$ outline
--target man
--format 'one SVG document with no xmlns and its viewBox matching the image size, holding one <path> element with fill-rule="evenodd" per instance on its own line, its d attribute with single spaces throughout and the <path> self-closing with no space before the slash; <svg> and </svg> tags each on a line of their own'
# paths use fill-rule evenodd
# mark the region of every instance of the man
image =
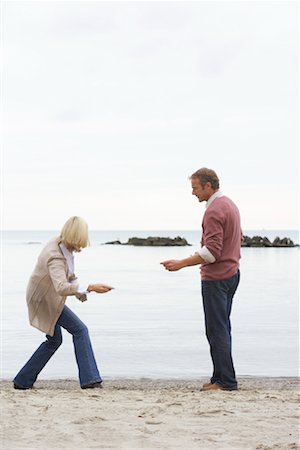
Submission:
<svg viewBox="0 0 300 450">
<path fill-rule="evenodd" d="M 202 224 L 202 238 L 200 250 L 188 258 L 180 260 L 169 260 L 161 263 L 169 271 L 176 271 L 188 266 L 201 265 L 201 274 L 202 294 L 205 320 L 206 334 L 210 347 L 211 356 L 213 364 L 213 374 L 209 383 L 203 384 L 202 391 L 223 390 L 237 390 L 237 382 L 231 352 L 231 331 L 230 316 L 233 298 L 239 283 L 240 274 L 239 270 L 240 248 L 242 236 L 239 211 L 235 204 L 219 190 L 219 180 L 217 174 L 212 170 L 202 167 L 191 176 L 192 194 L 196 196 L 200 202 L 207 202 Z"/>
</svg>

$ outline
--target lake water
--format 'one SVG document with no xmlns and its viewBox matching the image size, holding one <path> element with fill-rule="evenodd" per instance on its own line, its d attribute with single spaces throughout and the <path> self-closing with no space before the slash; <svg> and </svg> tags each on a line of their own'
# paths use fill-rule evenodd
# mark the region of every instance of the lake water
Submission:
<svg viewBox="0 0 300 450">
<path fill-rule="evenodd" d="M 105 378 L 117 377 L 190 378 L 210 376 L 212 369 L 205 333 L 200 286 L 199 267 L 191 267 L 170 274 L 159 264 L 162 260 L 189 256 L 199 248 L 200 231 L 91 231 L 91 246 L 75 256 L 76 273 L 82 283 L 99 282 L 110 284 L 116 288 L 112 292 L 100 295 L 90 294 L 88 302 L 82 303 L 70 296 L 66 303 L 88 326 L 101 375 Z M 232 315 L 233 353 L 237 376 L 299 376 L 299 321 L 298 248 L 242 248 L 241 281 L 234 300 Z M 27 282 L 43 245 L 57 233 L 51 231 L 3 231 L 2 242 L 2 357 L 1 378 L 8 379 L 13 377 L 44 338 L 43 334 L 29 325 L 25 297 Z M 64 343 L 41 373 L 40 378 L 71 378 L 78 377 L 71 336 L 63 331 Z M 124 246 L 100 245 L 105 242 L 118 239 L 125 243 L 131 236 L 146 237 L 151 235 L 174 237 L 178 235 L 185 237 L 193 247 L 160 247 L 156 248 Z M 245 230 L 244 234 L 251 236 L 257 234 L 273 238 L 277 236 L 291 238 L 298 243 L 299 237 L 296 231 Z"/>
</svg>

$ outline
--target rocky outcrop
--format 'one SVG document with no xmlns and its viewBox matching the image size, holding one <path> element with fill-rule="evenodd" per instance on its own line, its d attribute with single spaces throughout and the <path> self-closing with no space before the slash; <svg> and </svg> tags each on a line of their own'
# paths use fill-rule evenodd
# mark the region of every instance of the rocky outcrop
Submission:
<svg viewBox="0 0 300 450">
<path fill-rule="evenodd" d="M 294 247 L 299 245 L 295 244 L 294 243 L 291 239 L 286 237 L 282 239 L 281 239 L 278 237 L 276 237 L 273 242 L 273 247 Z"/>
<path fill-rule="evenodd" d="M 295 247 L 299 245 L 295 244 L 294 243 L 291 239 L 286 237 L 282 239 L 281 239 L 277 236 L 272 242 L 266 237 L 257 236 L 253 236 L 252 238 L 248 236 L 243 236 L 243 240 L 241 246 L 244 247 Z"/>
<path fill-rule="evenodd" d="M 190 246 L 186 239 L 179 236 L 174 238 L 164 237 L 154 237 L 150 236 L 146 238 L 133 237 L 129 238 L 127 242 L 123 243 L 119 240 L 110 241 L 105 243 L 107 245 L 122 245 L 145 246 L 153 247 L 164 246 Z M 242 247 L 257 247 L 261 248 L 272 247 L 296 247 L 299 245 L 294 243 L 291 239 L 286 237 L 281 239 L 277 237 L 271 242 L 267 237 L 255 236 L 251 237 L 247 236 L 243 236 Z"/>
<path fill-rule="evenodd" d="M 133 237 L 129 238 L 127 243 L 121 243 L 119 240 L 107 242 L 104 244 L 117 245 L 123 245 L 144 246 L 157 246 L 155 247 L 162 246 L 190 246 L 186 239 L 179 236 L 174 238 L 164 237 L 153 237 L 152 236 L 145 238 Z"/>
</svg>

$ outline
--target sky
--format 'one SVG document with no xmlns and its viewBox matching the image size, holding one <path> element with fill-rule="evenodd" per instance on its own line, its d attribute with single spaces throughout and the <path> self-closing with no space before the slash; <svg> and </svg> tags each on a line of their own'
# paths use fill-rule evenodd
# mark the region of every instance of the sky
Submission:
<svg viewBox="0 0 300 450">
<path fill-rule="evenodd" d="M 200 229 L 205 206 L 192 196 L 189 176 L 202 166 L 214 169 L 220 178 L 221 190 L 239 206 L 243 229 L 298 229 L 299 172 L 298 151 L 299 102 L 298 85 L 298 1 L 132 1 L 65 1 L 2 1 L 2 119 L 3 202 L 2 229 L 59 229 L 70 216 L 79 215 L 85 218 L 91 229 L 174 230 Z"/>
</svg>

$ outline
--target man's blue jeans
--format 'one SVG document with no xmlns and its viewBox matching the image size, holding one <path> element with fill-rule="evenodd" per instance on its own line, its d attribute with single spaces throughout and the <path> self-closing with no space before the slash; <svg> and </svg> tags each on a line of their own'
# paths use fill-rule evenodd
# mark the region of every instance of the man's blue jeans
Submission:
<svg viewBox="0 0 300 450">
<path fill-rule="evenodd" d="M 26 388 L 32 387 L 38 375 L 62 343 L 62 336 L 61 327 L 67 330 L 73 336 L 73 340 L 76 359 L 79 371 L 79 378 L 81 387 L 96 382 L 102 381 L 98 370 L 90 340 L 88 330 L 85 324 L 65 305 L 63 310 L 56 324 L 53 337 L 46 335 L 47 340 L 42 343 L 14 379 L 14 383 L 21 387 Z"/>
<path fill-rule="evenodd" d="M 216 383 L 225 388 L 232 389 L 237 389 L 237 383 L 232 359 L 231 348 L 231 329 L 230 316 L 232 305 L 232 301 L 240 280 L 240 272 L 239 271 L 229 279 L 216 281 L 202 280 L 202 295 L 205 319 L 206 335 L 210 346 L 210 350 L 213 364 L 213 375 L 211 379 L 211 383 Z"/>
</svg>

